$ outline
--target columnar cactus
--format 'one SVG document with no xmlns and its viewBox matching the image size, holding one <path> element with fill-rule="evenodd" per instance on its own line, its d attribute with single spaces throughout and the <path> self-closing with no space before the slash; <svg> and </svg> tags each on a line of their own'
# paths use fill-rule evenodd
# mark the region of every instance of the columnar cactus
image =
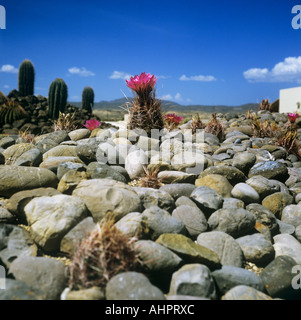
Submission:
<svg viewBox="0 0 301 320">
<path fill-rule="evenodd" d="M 90 87 L 85 87 L 82 93 L 82 108 L 86 110 L 90 113 L 92 113 L 92 109 L 94 104 L 94 92 L 92 88 Z"/>
<path fill-rule="evenodd" d="M 68 88 L 66 84 L 63 79 L 58 78 L 52 82 L 49 89 L 48 99 L 49 107 L 49 117 L 52 119 L 57 119 L 59 116 L 59 112 L 64 113 L 67 102 L 68 92 Z"/>
<path fill-rule="evenodd" d="M 23 96 L 33 95 L 34 93 L 35 70 L 31 61 L 26 59 L 21 64 L 19 68 L 18 79 L 18 86 L 20 95 Z"/>
</svg>

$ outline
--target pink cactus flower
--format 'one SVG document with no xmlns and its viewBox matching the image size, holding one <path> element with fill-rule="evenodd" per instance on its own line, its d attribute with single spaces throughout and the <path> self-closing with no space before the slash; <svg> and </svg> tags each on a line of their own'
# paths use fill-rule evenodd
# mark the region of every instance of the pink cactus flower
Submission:
<svg viewBox="0 0 301 320">
<path fill-rule="evenodd" d="M 167 114 L 166 113 L 165 118 L 169 125 L 170 124 L 179 124 L 183 119 L 183 117 L 177 116 L 177 115 L 173 113 L 174 114 Z"/>
<path fill-rule="evenodd" d="M 85 124 L 83 125 L 87 128 L 91 131 L 92 131 L 97 128 L 101 125 L 101 122 L 97 120 L 93 119 L 89 120 L 87 120 Z"/>
<path fill-rule="evenodd" d="M 149 73 L 147 74 L 144 72 L 139 75 L 141 76 L 135 75 L 136 76 L 130 78 L 130 80 L 126 80 L 127 86 L 134 91 L 138 93 L 145 91 L 149 92 L 152 91 L 157 81 L 157 78 Z"/>
<path fill-rule="evenodd" d="M 292 113 L 288 113 L 288 117 L 290 122 L 293 123 L 294 123 L 299 116 L 298 114 Z"/>
</svg>

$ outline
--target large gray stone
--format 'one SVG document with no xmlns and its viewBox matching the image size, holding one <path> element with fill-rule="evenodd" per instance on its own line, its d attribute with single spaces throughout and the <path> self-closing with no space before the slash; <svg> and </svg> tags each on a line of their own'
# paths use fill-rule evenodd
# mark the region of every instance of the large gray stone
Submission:
<svg viewBox="0 0 301 320">
<path fill-rule="evenodd" d="M 86 217 L 67 233 L 62 239 L 60 243 L 60 251 L 63 252 L 67 253 L 71 256 L 73 255 L 80 241 L 85 238 L 95 229 L 96 225 L 93 221 L 93 217 Z"/>
<path fill-rule="evenodd" d="M 207 247 L 200 245 L 189 238 L 183 235 L 179 234 L 170 234 L 166 233 L 159 236 L 156 242 L 162 245 L 171 250 L 181 257 L 186 263 L 199 263 L 205 265 L 212 270 L 215 269 L 220 268 L 220 260 L 217 253 Z"/>
<path fill-rule="evenodd" d="M 27 190 L 18 192 L 11 196 L 6 203 L 6 207 L 11 213 L 15 215 L 20 223 L 27 224 L 26 217 L 24 210 L 24 208 L 32 199 L 36 197 L 47 196 L 51 196 L 61 194 L 59 191 L 54 188 L 36 188 L 38 189 Z"/>
<path fill-rule="evenodd" d="M 109 300 L 165 300 L 163 292 L 158 288 L 152 285 L 146 276 L 140 273 L 136 272 L 123 272 L 115 276 L 110 279 L 106 286 L 106 299 Z"/>
<path fill-rule="evenodd" d="M 247 180 L 246 183 L 255 189 L 259 195 L 262 201 L 265 197 L 273 193 L 281 191 L 280 190 L 280 186 L 274 183 L 267 178 L 263 176 L 259 175 L 255 175 Z"/>
<path fill-rule="evenodd" d="M 207 221 L 205 216 L 203 212 L 198 208 L 185 205 L 180 205 L 182 206 L 178 206 L 172 213 L 172 216 L 182 221 L 184 224 L 190 236 L 195 239 L 199 234 L 206 231 L 208 227 Z"/>
<path fill-rule="evenodd" d="M 197 237 L 197 242 L 198 244 L 208 248 L 213 251 L 217 253 L 217 254 L 220 259 L 222 265 L 230 265 L 238 267 L 243 267 L 244 258 L 243 253 L 240 246 L 235 240 L 235 239 L 228 234 L 224 232 L 218 231 L 211 231 L 209 232 L 205 232 L 201 234 Z"/>
<path fill-rule="evenodd" d="M 254 164 L 256 160 L 256 156 L 254 154 L 244 151 L 246 152 L 240 152 L 235 154 L 233 158 L 232 165 L 243 172 L 243 173 L 247 174 L 249 170 Z"/>
<path fill-rule="evenodd" d="M 87 167 L 87 173 L 90 175 L 91 179 L 111 179 L 125 183 L 126 179 L 122 174 L 115 170 L 110 167 L 109 165 L 96 162 L 91 162 Z"/>
<path fill-rule="evenodd" d="M 15 193 L 24 190 L 28 190 L 43 187 L 51 187 L 56 188 L 58 183 L 57 177 L 54 173 L 47 169 L 31 167 L 9 166 L 0 166 L 0 196 L 9 197 Z"/>
<path fill-rule="evenodd" d="M 71 195 L 78 197 L 84 201 L 92 215 L 95 222 L 99 221 L 108 213 L 112 213 L 116 214 L 116 219 L 119 220 L 125 215 L 130 212 L 140 212 L 142 208 L 139 197 L 133 188 L 121 182 L 109 179 L 93 179 L 89 180 L 84 180 L 80 182 Z"/>
<path fill-rule="evenodd" d="M 36 243 L 43 248 L 46 252 L 59 250 L 61 240 L 71 229 L 88 215 L 88 211 L 84 202 L 77 197 L 64 195 L 56 195 L 52 197 L 43 197 L 35 198 L 26 205 L 24 209 L 28 223 L 31 228 L 30 231 L 33 238 Z"/>
<path fill-rule="evenodd" d="M 290 224 L 296 227 L 299 227 L 297 226 L 301 225 L 301 205 L 293 205 L 293 204 L 285 207 L 282 212 L 281 220 L 282 222 Z"/>
<path fill-rule="evenodd" d="M 244 236 L 237 239 L 236 240 L 240 246 L 243 252 L 246 261 L 253 263 L 257 266 L 261 267 L 265 266 L 273 260 L 275 256 L 275 251 L 272 244 L 268 241 L 266 239 L 264 235 L 260 233 L 249 235 Z"/>
<path fill-rule="evenodd" d="M 284 182 L 288 177 L 288 170 L 286 165 L 280 162 L 274 161 L 263 161 L 255 164 L 250 170 L 248 176 L 250 178 L 256 175 L 262 175 L 262 176 L 267 178 L 268 179 L 275 179 Z"/>
<path fill-rule="evenodd" d="M 142 216 L 148 229 L 149 231 L 149 236 L 152 240 L 156 240 L 160 235 L 165 233 L 186 234 L 187 232 L 184 223 L 180 220 L 172 216 L 165 210 L 155 206 L 153 206 L 143 211 Z"/>
<path fill-rule="evenodd" d="M 148 163 L 148 158 L 144 151 L 140 150 L 136 150 L 128 154 L 125 160 L 125 168 L 127 171 L 131 179 L 135 179 L 144 176 L 145 172 L 144 167 L 146 167 Z"/>
<path fill-rule="evenodd" d="M 182 267 L 177 271 L 173 273 L 172 278 L 170 285 L 169 295 L 185 295 L 196 296 L 206 298 L 213 300 L 217 298 L 216 290 L 214 281 L 212 277 L 209 269 L 205 265 L 194 263 L 196 264 L 187 264 Z"/>
<path fill-rule="evenodd" d="M 148 240 L 140 240 L 135 243 L 135 250 L 137 253 L 138 257 L 142 264 L 144 270 L 149 273 L 156 274 L 156 276 L 161 276 L 163 272 L 165 277 L 176 270 L 182 263 L 182 259 L 177 255 L 173 252 L 165 247 L 155 242 Z"/>
<path fill-rule="evenodd" d="M 146 209 L 152 206 L 157 206 L 161 208 L 170 212 L 175 206 L 175 202 L 172 196 L 168 193 L 161 190 L 159 190 L 151 188 L 137 187 L 133 187 L 134 191 L 137 193 L 140 198 L 141 202 L 145 209 Z"/>
<path fill-rule="evenodd" d="M 237 300 L 273 300 L 273 298 L 272 298 L 266 294 L 249 286 L 243 285 L 238 285 L 226 292 L 224 296 L 222 296 L 221 300 L 230 300 L 234 301 Z"/>
<path fill-rule="evenodd" d="M 261 278 L 251 271 L 241 268 L 233 266 L 223 266 L 221 269 L 213 271 L 212 275 L 214 279 L 220 295 L 223 295 L 232 288 L 238 285 L 244 285 L 252 287 L 262 292 L 264 291 L 264 284 Z"/>
<path fill-rule="evenodd" d="M 47 300 L 59 300 L 61 292 L 63 291 L 67 284 L 66 268 L 64 264 L 52 258 L 44 257 L 35 257 L 21 256 L 13 261 L 9 269 L 9 274 L 12 274 L 16 280 L 22 281 L 26 283 L 33 288 L 37 290 L 44 292 Z"/>
<path fill-rule="evenodd" d="M 65 141 L 70 140 L 70 137 L 69 137 L 67 132 L 63 130 L 57 130 L 59 131 L 55 131 L 46 135 L 36 143 L 37 148 L 43 153 L 47 152 L 49 150 L 54 147 L 58 145 L 62 142 Z"/>
<path fill-rule="evenodd" d="M 189 197 L 196 202 L 200 208 L 205 214 L 209 214 L 221 208 L 222 206 L 223 201 L 223 197 L 220 195 L 214 190 L 210 188 L 205 186 L 195 188 Z"/>
<path fill-rule="evenodd" d="M 259 203 L 260 201 L 260 197 L 256 190 L 249 185 L 245 183 L 237 183 L 233 188 L 231 192 L 232 197 L 242 200 L 246 205 L 250 203 Z"/>
<path fill-rule="evenodd" d="M 220 165 L 218 166 L 213 166 L 209 167 L 202 172 L 199 176 L 200 179 L 208 174 L 215 174 L 222 175 L 227 178 L 231 185 L 234 185 L 240 182 L 245 182 L 246 178 L 246 177 L 243 172 L 236 168 L 231 166 Z"/>
<path fill-rule="evenodd" d="M 254 203 L 253 204 L 249 204 L 246 208 L 249 212 L 253 213 L 256 219 L 256 223 L 258 223 L 262 224 L 270 230 L 272 236 L 276 235 L 279 231 L 279 226 L 277 222 L 277 220 L 274 214 L 267 208 L 260 204 Z"/>
<path fill-rule="evenodd" d="M 234 238 L 237 238 L 248 234 L 253 232 L 256 221 L 255 216 L 250 212 L 242 208 L 224 208 L 216 211 L 212 214 L 208 220 L 209 227 L 213 230 L 218 231 L 222 231 L 230 235 Z"/>
<path fill-rule="evenodd" d="M 194 184 L 186 183 L 174 183 L 170 184 L 167 184 L 159 188 L 161 189 L 158 190 L 163 191 L 171 195 L 175 200 L 182 196 L 190 197 L 191 194 L 196 187 Z"/>
<path fill-rule="evenodd" d="M 7 278 L 6 280 L 5 278 L 5 290 L 0 290 L 0 300 L 12 301 L 17 300 L 26 300 L 24 301 L 33 300 L 45 300 L 46 296 L 41 290 L 39 290 L 35 289 L 23 281 L 15 280 Z"/>
<path fill-rule="evenodd" d="M 268 264 L 260 274 L 260 276 L 264 283 L 266 291 L 270 296 L 274 298 L 289 299 L 297 295 L 300 300 L 300 290 L 293 289 L 292 282 L 296 274 L 291 271 L 293 271 L 293 267 L 297 265 L 296 261 L 292 258 L 288 256 L 283 255 L 277 257 L 269 264 Z"/>
<path fill-rule="evenodd" d="M 18 226 L 7 224 L 0 224 L 0 263 L 2 260 L 2 264 L 8 268 L 9 268 L 14 259 L 18 258 L 20 256 L 36 256 L 38 251 L 37 247 L 31 238 L 29 233 L 25 229 Z"/>
<path fill-rule="evenodd" d="M 30 150 L 35 148 L 36 147 L 32 144 L 28 143 L 22 143 L 18 144 L 15 144 L 9 147 L 3 151 L 3 154 L 5 158 L 5 162 L 7 165 L 11 165 L 14 164 L 15 166 L 15 163 L 19 157 L 23 155 L 26 152 Z"/>
<path fill-rule="evenodd" d="M 138 239 L 142 238 L 143 239 L 147 234 L 148 236 L 148 231 L 145 225 L 145 219 L 142 214 L 143 213 L 137 212 L 130 212 L 123 217 L 115 223 L 116 227 L 123 233 L 130 237 L 134 237 Z"/>
<path fill-rule="evenodd" d="M 301 264 L 301 244 L 296 238 L 291 235 L 287 234 L 279 234 L 275 236 L 274 235 L 273 241 L 274 239 L 274 248 L 276 257 L 284 255 L 289 256 L 294 259 L 296 263 Z"/>
<path fill-rule="evenodd" d="M 42 154 L 38 148 L 34 148 L 25 152 L 19 157 L 16 160 L 14 164 L 17 166 L 27 166 L 38 167 L 42 161 Z"/>
</svg>

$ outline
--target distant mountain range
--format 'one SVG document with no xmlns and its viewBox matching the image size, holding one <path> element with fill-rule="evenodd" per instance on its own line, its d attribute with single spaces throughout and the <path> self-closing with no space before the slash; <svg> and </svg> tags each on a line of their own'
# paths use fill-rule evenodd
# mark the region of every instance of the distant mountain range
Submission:
<svg viewBox="0 0 301 320">
<path fill-rule="evenodd" d="M 183 112 L 193 112 L 218 113 L 228 113 L 226 112 L 235 113 L 246 113 L 248 110 L 257 111 L 260 104 L 256 103 L 251 103 L 245 104 L 238 106 L 214 105 L 181 105 L 172 101 L 162 100 L 163 109 L 172 111 Z M 127 102 L 131 102 L 126 98 L 120 98 L 122 99 L 117 99 L 110 101 L 101 101 L 94 104 L 94 110 L 121 110 L 125 107 Z M 69 103 L 81 109 L 81 102 L 71 102 Z"/>
</svg>

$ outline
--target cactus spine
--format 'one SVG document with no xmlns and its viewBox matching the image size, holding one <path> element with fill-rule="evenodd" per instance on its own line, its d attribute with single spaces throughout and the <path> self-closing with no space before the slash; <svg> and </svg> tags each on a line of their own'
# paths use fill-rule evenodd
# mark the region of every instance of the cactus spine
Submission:
<svg viewBox="0 0 301 320">
<path fill-rule="evenodd" d="M 85 87 L 82 93 L 82 108 L 86 110 L 90 113 L 92 113 L 92 109 L 94 104 L 94 92 L 92 88 L 90 87 Z"/>
<path fill-rule="evenodd" d="M 48 101 L 49 103 L 49 117 L 52 119 L 57 119 L 59 116 L 59 112 L 64 113 L 67 102 L 68 93 L 68 89 L 66 84 L 63 79 L 58 78 L 52 82 L 49 89 Z"/>
<path fill-rule="evenodd" d="M 19 68 L 18 78 L 18 82 L 19 92 L 21 96 L 25 96 L 32 95 L 34 94 L 34 90 L 35 72 L 34 67 L 31 61 L 26 59 L 21 64 Z"/>
</svg>

